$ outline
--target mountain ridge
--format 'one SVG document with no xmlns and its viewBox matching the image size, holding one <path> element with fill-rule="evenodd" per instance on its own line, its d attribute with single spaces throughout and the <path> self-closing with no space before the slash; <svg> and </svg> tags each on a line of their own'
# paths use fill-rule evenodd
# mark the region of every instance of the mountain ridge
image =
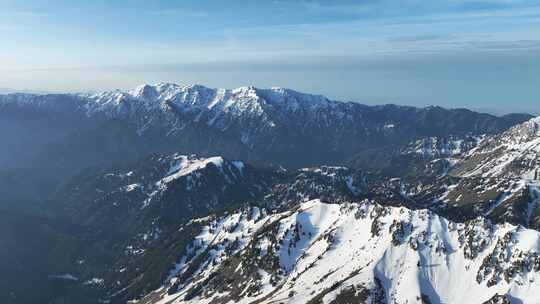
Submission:
<svg viewBox="0 0 540 304">
<path fill-rule="evenodd" d="M 51 151 L 42 145 L 33 146 L 31 138 L 13 136 L 14 131 L 23 134 L 36 132 L 33 126 L 21 126 L 16 117 L 33 122 L 39 119 L 46 119 L 53 122 L 43 126 L 39 122 L 38 129 L 47 129 L 49 125 L 59 125 L 48 138 L 60 138 L 50 142 L 56 146 L 85 146 L 84 142 L 77 142 L 82 136 L 111 151 L 110 157 L 119 159 L 129 144 L 138 157 L 154 152 L 173 152 L 178 151 L 208 155 L 212 153 L 245 160 L 265 162 L 296 168 L 322 164 L 343 164 L 357 153 L 367 149 L 404 144 L 422 137 L 430 136 L 496 133 L 530 118 L 526 115 L 513 115 L 497 117 L 461 109 L 449 110 L 438 107 L 418 108 L 392 105 L 370 106 L 349 102 L 332 101 L 321 95 L 313 95 L 282 88 L 260 89 L 253 87 L 244 87 L 236 89 L 213 89 L 198 85 L 184 86 L 162 83 L 154 86 L 144 85 L 130 91 L 110 91 L 101 93 L 32 95 L 26 94 L 0 95 L 0 117 L 6 117 L 3 123 L 7 123 L 3 137 L 8 139 L 8 146 L 22 146 L 8 156 L 12 158 L 40 149 L 54 156 L 68 151 Z M 126 143 L 112 143 L 114 134 L 121 136 Z M 63 126 L 62 120 L 71 119 Z M 64 155 L 63 159 L 69 159 L 70 155 Z"/>
<path fill-rule="evenodd" d="M 212 88 L 199 84 L 181 85 L 174 83 L 161 82 L 154 84 L 146 84 L 140 85 L 133 89 L 125 90 L 118 89 L 114 90 L 89 93 L 9 93 L 1 93 L 0 96 L 6 97 L 9 96 L 13 98 L 5 100 L 0 99 L 5 103 L 30 103 L 38 97 L 57 96 L 62 95 L 85 98 L 89 98 L 88 103 L 95 102 L 97 107 L 109 105 L 120 104 L 124 99 L 131 98 L 158 103 L 165 101 L 178 101 L 178 96 L 183 95 L 188 100 L 194 101 L 193 98 L 200 98 L 200 96 L 213 97 L 215 100 L 204 100 L 190 104 L 183 100 L 182 104 L 196 107 L 205 106 L 209 108 L 216 106 L 219 102 L 214 98 L 224 97 L 234 95 L 240 95 L 263 98 L 268 102 L 275 104 L 279 104 L 285 102 L 299 102 L 303 105 L 319 106 L 341 104 L 353 104 L 362 105 L 366 107 L 379 108 L 392 107 L 424 110 L 437 109 L 442 109 L 456 111 L 464 111 L 475 112 L 475 111 L 464 108 L 446 108 L 432 105 L 423 107 L 419 107 L 394 104 L 390 103 L 378 105 L 366 105 L 352 101 L 348 101 L 332 100 L 320 94 L 315 94 L 305 93 L 288 88 L 282 87 L 261 88 L 253 86 L 246 86 L 228 89 L 224 88 Z M 516 115 L 522 115 L 522 113 L 510 113 L 502 115 L 493 115 L 488 113 L 476 112 L 482 114 L 500 117 L 510 117 Z"/>
</svg>

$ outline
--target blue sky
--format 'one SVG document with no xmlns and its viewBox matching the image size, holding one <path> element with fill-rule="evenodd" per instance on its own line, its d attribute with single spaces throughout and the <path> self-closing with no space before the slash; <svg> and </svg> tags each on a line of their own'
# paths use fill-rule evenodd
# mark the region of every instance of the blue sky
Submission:
<svg viewBox="0 0 540 304">
<path fill-rule="evenodd" d="M 298 90 L 323 94 L 335 99 L 357 101 L 368 104 L 395 103 L 422 106 L 435 104 L 450 107 L 466 107 L 495 112 L 527 111 L 540 113 L 540 0 L 423 0 L 297 1 L 276 0 L 261 1 L 10 1 L 0 0 L 0 88 L 25 89 L 43 91 L 75 91 L 130 88 L 142 83 L 173 82 L 184 84 L 199 83 L 214 87 L 233 87 L 245 85 L 290 87 Z"/>
</svg>

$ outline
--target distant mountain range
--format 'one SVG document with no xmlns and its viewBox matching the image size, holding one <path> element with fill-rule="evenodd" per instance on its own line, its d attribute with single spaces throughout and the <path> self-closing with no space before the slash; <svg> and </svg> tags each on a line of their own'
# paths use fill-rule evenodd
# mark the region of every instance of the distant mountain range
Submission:
<svg viewBox="0 0 540 304">
<path fill-rule="evenodd" d="M 82 167 L 142 157 L 152 152 L 172 153 L 178 151 L 208 155 L 217 154 L 259 163 L 269 163 L 294 168 L 322 164 L 343 164 L 362 151 L 404 144 L 421 137 L 488 133 L 494 134 L 532 117 L 524 114 L 512 114 L 498 117 L 462 109 L 449 110 L 438 107 L 418 108 L 392 105 L 374 106 L 332 101 L 322 96 L 306 94 L 283 88 L 262 89 L 247 87 L 235 89 L 211 89 L 200 85 L 182 86 L 171 84 L 145 85 L 128 92 L 116 91 L 94 94 L 50 94 L 46 95 L 14 94 L 0 96 L 0 134 L 8 148 L 0 153 L 0 163 L 7 167 L 36 166 L 48 166 L 65 169 L 71 172 Z"/>
<path fill-rule="evenodd" d="M 18 89 L 4 88 L 0 88 L 0 94 L 13 94 L 17 93 L 34 94 L 46 94 L 49 92 L 43 91 L 30 90 L 22 89 Z"/>
</svg>

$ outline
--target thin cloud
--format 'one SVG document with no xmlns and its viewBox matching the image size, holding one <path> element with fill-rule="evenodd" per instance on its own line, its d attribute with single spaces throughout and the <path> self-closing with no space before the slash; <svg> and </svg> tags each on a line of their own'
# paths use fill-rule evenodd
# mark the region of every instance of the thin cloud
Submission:
<svg viewBox="0 0 540 304">
<path fill-rule="evenodd" d="M 426 35 L 422 35 L 402 36 L 392 37 L 387 40 L 390 42 L 402 42 L 406 43 L 411 42 L 436 41 L 453 39 L 456 37 L 453 35 L 446 35 L 428 34 L 424 34 Z"/>
<path fill-rule="evenodd" d="M 17 30 L 21 28 L 20 26 L 8 25 L 0 25 L 0 32 L 8 32 Z"/>
<path fill-rule="evenodd" d="M 495 10 L 489 12 L 429 14 L 419 17 L 395 17 L 372 20 L 357 19 L 345 21 L 318 22 L 281 25 L 270 25 L 241 28 L 223 29 L 223 35 L 234 41 L 250 41 L 250 45 L 240 45 L 239 49 L 257 53 L 261 43 L 266 49 L 278 52 L 285 49 L 304 50 L 307 54 L 327 51 L 334 54 L 355 53 L 371 53 L 413 51 L 424 52 L 475 48 L 489 50 L 536 48 L 536 44 L 522 41 L 533 40 L 540 35 L 540 8 L 534 7 L 529 9 Z M 395 33 L 412 33 L 409 35 L 400 35 Z M 470 41 L 477 41 L 475 46 Z"/>
<path fill-rule="evenodd" d="M 194 18 L 201 18 L 210 16 L 209 12 L 193 10 L 185 9 L 163 9 L 161 10 L 157 10 L 151 11 L 150 10 L 149 15 L 158 16 L 180 17 L 187 18 L 185 17 Z"/>
<path fill-rule="evenodd" d="M 363 3 L 343 5 L 344 4 L 327 4 L 319 2 L 313 1 L 301 1 L 300 4 L 303 8 L 309 12 L 314 13 L 320 14 L 324 13 L 325 14 L 329 13 L 346 14 L 348 15 L 353 14 L 362 14 L 373 13 L 374 7 L 370 1 L 364 1 Z"/>
<path fill-rule="evenodd" d="M 53 14 L 49 12 L 39 11 L 0 11 L 0 17 L 5 17 L 22 18 L 43 17 L 50 16 Z"/>
</svg>

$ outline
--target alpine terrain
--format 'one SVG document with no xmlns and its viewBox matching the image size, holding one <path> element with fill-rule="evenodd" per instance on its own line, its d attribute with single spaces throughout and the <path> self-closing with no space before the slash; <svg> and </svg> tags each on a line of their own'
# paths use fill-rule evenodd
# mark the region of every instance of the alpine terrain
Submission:
<svg viewBox="0 0 540 304">
<path fill-rule="evenodd" d="M 540 303 L 540 145 L 540 119 L 523 113 L 495 116 L 467 110 L 436 107 L 418 108 L 394 105 L 368 106 L 352 102 L 342 102 L 283 88 L 262 89 L 253 87 L 222 89 L 161 83 L 141 86 L 133 90 L 74 94 L 0 94 L 0 225 L 0 297 L 3 303 L 125 303 L 156 304 L 191 303 L 491 303 Z"/>
</svg>

